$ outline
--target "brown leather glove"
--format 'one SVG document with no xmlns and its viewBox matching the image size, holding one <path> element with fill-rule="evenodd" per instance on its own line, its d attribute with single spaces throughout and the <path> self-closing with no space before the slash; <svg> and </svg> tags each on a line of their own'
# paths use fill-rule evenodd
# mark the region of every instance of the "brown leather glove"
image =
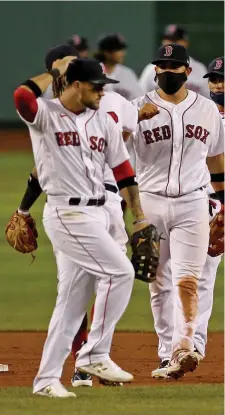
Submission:
<svg viewBox="0 0 225 415">
<path fill-rule="evenodd" d="M 22 253 L 31 253 L 38 248 L 37 240 L 38 234 L 36 227 L 35 221 L 30 215 L 28 216 L 21 214 L 16 211 L 12 216 L 9 222 L 6 227 L 5 231 L 6 239 L 11 246 L 18 251 Z"/>
<path fill-rule="evenodd" d="M 216 215 L 213 219 L 210 224 L 210 235 L 208 253 L 210 256 L 215 257 L 220 255 L 224 253 L 224 205 L 222 205 L 221 209 Z"/>
</svg>

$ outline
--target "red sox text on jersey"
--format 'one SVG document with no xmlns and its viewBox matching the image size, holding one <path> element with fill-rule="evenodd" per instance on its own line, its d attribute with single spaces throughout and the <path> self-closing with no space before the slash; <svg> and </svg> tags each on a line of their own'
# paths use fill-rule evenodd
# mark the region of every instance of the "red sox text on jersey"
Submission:
<svg viewBox="0 0 225 415">
<path fill-rule="evenodd" d="M 170 125 L 162 125 L 164 126 L 154 128 L 150 130 L 143 131 L 144 138 L 146 142 L 147 145 L 155 143 L 164 140 L 171 139 L 172 135 L 172 132 L 169 126 Z M 187 124 L 184 129 L 185 133 L 185 138 L 194 138 L 206 144 L 207 137 L 209 136 L 210 132 L 206 129 L 199 125 L 197 126 L 191 124 Z"/>
</svg>

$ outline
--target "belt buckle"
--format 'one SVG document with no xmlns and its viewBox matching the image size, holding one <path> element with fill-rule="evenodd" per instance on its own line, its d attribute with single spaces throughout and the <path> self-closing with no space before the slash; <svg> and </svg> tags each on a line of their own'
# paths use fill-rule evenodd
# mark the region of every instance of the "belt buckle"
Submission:
<svg viewBox="0 0 225 415">
<path fill-rule="evenodd" d="M 100 206 L 100 200 L 102 199 L 96 199 L 96 206 Z"/>
</svg>

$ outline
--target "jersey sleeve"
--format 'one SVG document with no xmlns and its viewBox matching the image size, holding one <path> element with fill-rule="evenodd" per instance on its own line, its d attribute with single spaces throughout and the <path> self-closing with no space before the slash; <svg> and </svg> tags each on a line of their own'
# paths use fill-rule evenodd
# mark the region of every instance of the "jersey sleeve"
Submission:
<svg viewBox="0 0 225 415">
<path fill-rule="evenodd" d="M 120 95 L 122 107 L 121 116 L 122 117 L 121 121 L 123 130 L 130 132 L 134 132 L 136 130 L 138 121 L 138 109 L 134 107 L 134 105 L 126 99 Z"/>
<path fill-rule="evenodd" d="M 48 109 L 44 99 L 40 98 L 38 98 L 37 100 L 36 98 L 37 107 L 36 114 L 35 112 L 34 119 L 30 121 L 24 117 L 21 113 L 21 112 L 17 107 L 17 112 L 22 121 L 23 121 L 30 127 L 32 127 L 36 129 L 36 130 L 43 131 L 47 129 L 49 124 Z"/>
<path fill-rule="evenodd" d="M 222 153 L 224 153 L 224 126 L 222 120 L 218 111 L 217 112 L 216 117 L 217 133 L 216 131 L 215 137 L 212 138 L 212 141 L 209 147 L 208 153 L 208 157 L 212 157 L 218 155 Z"/>
<path fill-rule="evenodd" d="M 127 160 L 129 159 L 129 155 L 123 140 L 122 134 L 120 129 L 118 125 L 113 121 L 111 117 L 107 113 L 106 126 L 106 141 L 107 143 L 105 152 L 106 156 L 106 161 L 111 169 L 118 166 L 123 163 Z"/>
</svg>

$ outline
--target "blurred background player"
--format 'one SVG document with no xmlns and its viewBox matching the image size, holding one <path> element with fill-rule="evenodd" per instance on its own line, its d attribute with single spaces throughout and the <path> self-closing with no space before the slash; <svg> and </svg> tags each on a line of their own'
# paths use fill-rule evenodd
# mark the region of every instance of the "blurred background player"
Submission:
<svg viewBox="0 0 225 415">
<path fill-rule="evenodd" d="M 206 73 L 206 69 L 205 65 L 198 61 L 190 57 L 190 67 L 192 68 L 192 72 L 189 77 L 187 81 L 187 88 L 204 96 L 209 98 L 209 94 L 207 82 L 203 78 L 204 74 Z M 189 47 L 189 36 L 187 31 L 183 28 L 174 24 L 172 24 L 165 27 L 162 39 L 162 45 L 165 45 L 169 44 L 174 43 L 184 46 L 187 50 Z M 149 92 L 155 89 L 157 89 L 158 85 L 155 81 L 155 70 L 154 66 L 150 62 L 144 69 L 140 77 L 139 82 L 141 87 L 145 93 Z"/>
<path fill-rule="evenodd" d="M 123 36 L 119 33 L 111 33 L 113 34 L 108 34 L 100 38 L 97 44 L 98 50 L 94 55 L 94 57 L 103 63 L 105 67 L 106 74 L 109 75 L 113 79 L 119 81 L 119 84 L 114 84 L 117 86 L 107 86 L 105 90 L 112 90 L 118 93 L 126 98 L 126 99 L 131 100 L 140 96 L 143 95 L 143 91 L 141 87 L 138 82 L 138 79 L 134 71 L 128 67 L 123 65 L 124 60 L 126 54 L 127 44 Z"/>
<path fill-rule="evenodd" d="M 70 38 L 68 39 L 67 43 L 70 45 L 74 46 L 79 53 L 79 57 L 82 58 L 88 58 L 89 54 L 89 46 L 88 39 L 85 37 L 81 36 L 77 34 L 75 34 Z"/>
</svg>

